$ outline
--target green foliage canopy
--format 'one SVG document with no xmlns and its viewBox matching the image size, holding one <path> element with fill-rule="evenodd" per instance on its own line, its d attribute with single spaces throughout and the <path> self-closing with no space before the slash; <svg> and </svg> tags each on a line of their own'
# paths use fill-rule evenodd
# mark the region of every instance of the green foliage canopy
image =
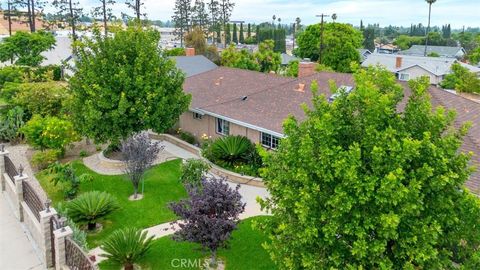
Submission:
<svg viewBox="0 0 480 270">
<path fill-rule="evenodd" d="M 454 63 L 451 68 L 452 73 L 446 75 L 444 79 L 440 84 L 443 88 L 450 89 L 454 89 L 461 92 L 474 93 L 480 93 L 480 80 L 475 73 L 471 72 L 465 67 L 458 63 Z"/>
<path fill-rule="evenodd" d="M 322 51 L 322 64 L 329 66 L 336 71 L 343 72 L 351 72 L 350 66 L 351 62 L 360 62 L 360 56 L 357 49 L 362 47 L 363 38 L 362 33 L 351 26 L 352 25 L 337 23 L 326 23 L 324 26 L 324 47 Z M 320 24 L 315 24 L 309 26 L 297 36 L 297 43 L 298 47 L 295 51 L 295 54 L 301 58 L 309 58 L 313 61 L 317 61 L 319 58 L 320 46 L 320 37 L 321 29 Z"/>
<path fill-rule="evenodd" d="M 160 33 L 150 28 L 144 28 L 140 25 L 133 24 L 124 29 L 114 30 L 114 35 L 105 37 L 96 29 L 92 38 L 87 38 L 75 44 L 75 49 L 77 53 L 76 72 L 70 81 L 73 98 L 72 106 L 74 123 L 81 128 L 82 133 L 98 142 L 118 141 L 142 130 L 152 129 L 157 132 L 163 132 L 172 127 L 177 120 L 180 114 L 188 109 L 191 97 L 183 92 L 184 75 L 175 66 L 171 60 L 162 54 L 158 46 Z"/>
<path fill-rule="evenodd" d="M 269 234 L 270 242 L 265 244 L 272 257 L 282 269 L 454 269 L 452 262 L 478 270 L 478 248 L 480 244 L 480 227 L 476 226 L 480 220 L 480 205 L 478 199 L 463 187 L 471 172 L 468 165 L 469 156 L 458 151 L 467 130 L 466 125 L 457 130 L 453 126 L 455 114 L 440 107 L 432 111 L 428 91 L 428 80 L 424 78 L 410 83 L 412 93 L 403 113 L 397 113 L 397 105 L 402 99 L 402 88 L 388 71 L 372 68 L 355 73 L 356 88 L 349 94 L 342 93 L 330 104 L 324 95 L 314 95 L 312 108 L 305 108 L 307 118 L 301 122 L 291 116 L 284 124 L 285 138 L 281 141 L 279 149 L 266 158 L 266 169 L 263 179 L 272 197 L 261 202 L 273 214 L 272 219 L 262 223 L 260 228 Z"/>
<path fill-rule="evenodd" d="M 53 34 L 43 31 L 39 31 L 32 33 L 18 31 L 13 35 L 4 39 L 0 44 L 0 61 L 4 62 L 12 60 L 14 64 L 18 65 L 33 66 L 39 66 L 45 58 L 40 54 L 43 52 L 52 49 L 56 42 Z"/>
</svg>

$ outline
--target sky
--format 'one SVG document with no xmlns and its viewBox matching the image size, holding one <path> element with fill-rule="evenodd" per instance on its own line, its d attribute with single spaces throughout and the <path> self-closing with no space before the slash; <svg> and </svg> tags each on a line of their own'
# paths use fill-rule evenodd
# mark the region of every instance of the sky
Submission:
<svg viewBox="0 0 480 270">
<path fill-rule="evenodd" d="M 336 1 L 328 0 L 231 0 L 236 4 L 231 19 L 257 23 L 271 20 L 273 14 L 281 18 L 283 23 L 293 23 L 296 17 L 300 17 L 303 24 L 311 24 L 319 21 L 315 16 L 322 13 L 329 14 L 337 13 L 337 21 L 359 25 L 361 18 L 365 24 L 378 23 L 382 26 L 393 25 L 409 26 L 413 23 L 420 23 L 427 24 L 428 16 L 428 4 L 423 0 L 340 0 Z M 464 26 L 480 27 L 480 0 L 438 0 L 432 7 L 432 25 L 441 25 L 449 23 L 455 28 L 460 28 Z M 144 0 L 148 18 L 153 19 L 167 20 L 171 19 L 175 0 Z M 86 10 L 90 10 L 93 5 L 97 4 L 100 0 L 79 0 Z M 124 12 L 124 0 L 117 0 L 116 10 L 119 14 L 122 8 Z"/>
</svg>

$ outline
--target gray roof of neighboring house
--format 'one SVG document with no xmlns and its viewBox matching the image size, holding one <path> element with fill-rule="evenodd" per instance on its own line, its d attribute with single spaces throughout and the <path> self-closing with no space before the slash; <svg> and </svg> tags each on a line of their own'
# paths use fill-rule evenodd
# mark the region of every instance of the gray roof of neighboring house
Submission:
<svg viewBox="0 0 480 270">
<path fill-rule="evenodd" d="M 67 61 L 71 59 L 72 57 L 72 50 L 71 45 L 72 43 L 69 37 L 56 37 L 56 44 L 54 48 L 48 51 L 42 53 L 42 55 L 46 58 L 42 63 L 42 65 L 62 65 L 63 61 Z"/>
<path fill-rule="evenodd" d="M 172 57 L 176 63 L 176 67 L 181 70 L 185 73 L 187 77 L 190 77 L 202 73 L 212 70 L 218 67 L 218 66 L 203 55 L 198 55 L 194 56 L 180 56 Z"/>
<path fill-rule="evenodd" d="M 366 49 L 357 49 L 357 51 L 358 51 L 360 55 L 361 61 L 362 63 L 368 56 L 369 55 L 373 53 L 370 50 Z"/>
<path fill-rule="evenodd" d="M 427 71 L 437 76 L 441 76 L 450 73 L 450 70 L 453 63 L 458 62 L 463 66 L 469 69 L 471 72 L 480 73 L 480 68 L 460 62 L 452 58 L 430 57 L 417 56 L 384 54 L 375 53 L 368 56 L 366 60 L 360 64 L 364 67 L 372 65 L 379 65 L 383 66 L 392 72 L 398 72 L 409 68 L 414 66 L 418 66 Z M 396 58 L 401 56 L 402 60 L 402 64 L 400 68 L 396 68 Z"/>
<path fill-rule="evenodd" d="M 436 53 L 441 57 L 455 58 L 460 51 L 464 54 L 465 52 L 463 48 L 462 47 L 440 46 L 428 46 L 427 49 L 427 55 L 431 53 Z M 410 49 L 398 52 L 400 53 L 398 54 L 407 55 L 424 56 L 425 49 L 425 45 L 413 45 Z"/>
<path fill-rule="evenodd" d="M 287 53 L 282 53 L 281 56 L 281 65 L 288 65 L 290 62 L 295 61 L 300 61 L 301 59 L 297 57 L 291 55 L 285 54 Z"/>
</svg>

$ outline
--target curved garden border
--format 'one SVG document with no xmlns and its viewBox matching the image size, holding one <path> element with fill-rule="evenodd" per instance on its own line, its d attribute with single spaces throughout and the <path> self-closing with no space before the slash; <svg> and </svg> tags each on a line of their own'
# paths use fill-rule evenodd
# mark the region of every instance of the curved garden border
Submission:
<svg viewBox="0 0 480 270">
<path fill-rule="evenodd" d="M 153 132 L 149 132 L 149 136 L 153 139 L 166 141 L 175 145 L 189 152 L 198 156 L 210 164 L 211 168 L 210 172 L 216 175 L 221 176 L 226 178 L 230 181 L 237 183 L 249 185 L 260 187 L 265 187 L 264 183 L 262 178 L 243 175 L 227 170 L 218 166 L 206 159 L 202 157 L 200 148 L 190 144 L 175 137 L 171 135 L 167 134 L 158 134 Z"/>
</svg>

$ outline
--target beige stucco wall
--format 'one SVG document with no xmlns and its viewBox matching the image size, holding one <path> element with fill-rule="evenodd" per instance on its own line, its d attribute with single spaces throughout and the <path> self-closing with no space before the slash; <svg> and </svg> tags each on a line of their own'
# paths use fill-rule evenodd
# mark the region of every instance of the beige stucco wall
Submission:
<svg viewBox="0 0 480 270">
<path fill-rule="evenodd" d="M 208 115 L 203 115 L 202 119 L 193 119 L 193 112 L 186 112 L 180 116 L 179 122 L 179 126 L 182 130 L 190 133 L 194 135 L 197 139 L 201 139 L 203 134 L 205 134 L 213 139 L 223 136 L 216 133 L 216 118 Z M 240 135 L 245 136 L 250 139 L 254 143 L 258 143 L 260 140 L 260 131 L 255 130 L 232 123 L 230 123 L 230 135 Z"/>
<path fill-rule="evenodd" d="M 440 76 L 436 76 L 433 74 L 429 72 L 424 69 L 417 66 L 413 66 L 413 67 L 408 68 L 399 72 L 400 73 L 405 73 L 409 74 L 409 78 L 410 80 L 418 78 L 424 76 L 428 76 L 430 79 L 430 83 L 435 85 L 440 83 L 442 79 L 442 77 Z"/>
</svg>

